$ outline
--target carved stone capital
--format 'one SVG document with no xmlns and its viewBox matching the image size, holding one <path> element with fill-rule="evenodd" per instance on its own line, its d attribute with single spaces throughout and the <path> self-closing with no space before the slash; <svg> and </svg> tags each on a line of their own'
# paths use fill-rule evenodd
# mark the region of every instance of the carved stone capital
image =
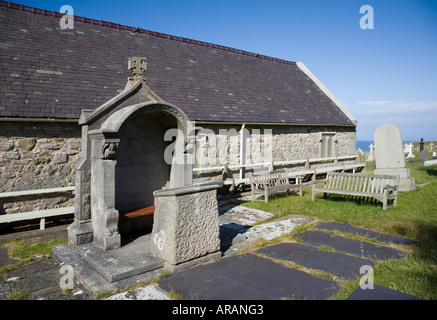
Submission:
<svg viewBox="0 0 437 320">
<path fill-rule="evenodd" d="M 105 142 L 102 148 L 102 159 L 109 159 L 111 160 L 116 158 L 116 154 L 119 144 L 118 142 L 107 142 L 106 144 Z"/>
</svg>

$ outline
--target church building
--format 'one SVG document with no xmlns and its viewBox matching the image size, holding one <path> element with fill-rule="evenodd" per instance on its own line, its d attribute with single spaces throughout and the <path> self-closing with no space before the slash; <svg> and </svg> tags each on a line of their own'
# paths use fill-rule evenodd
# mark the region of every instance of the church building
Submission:
<svg viewBox="0 0 437 320">
<path fill-rule="evenodd" d="M 178 129 L 178 120 L 191 122 L 194 134 L 192 173 L 192 183 L 207 183 L 228 180 L 243 182 L 248 172 L 265 168 L 284 168 L 291 171 L 303 169 L 302 164 L 292 164 L 296 160 L 314 160 L 312 166 L 324 166 L 322 158 L 335 158 L 336 164 L 355 164 L 356 128 L 357 120 L 309 70 L 302 62 L 292 62 L 223 46 L 99 20 L 75 16 L 73 29 L 63 28 L 60 22 L 64 14 L 6 2 L 0 2 L 0 51 L 1 61 L 0 114 L 0 192 L 69 187 L 73 187 L 78 180 L 75 171 L 86 157 L 81 153 L 92 141 L 82 137 L 93 136 L 89 131 L 99 121 L 99 130 L 111 130 L 108 120 L 117 108 L 116 102 L 130 100 L 136 82 L 132 80 L 133 58 L 140 57 L 141 88 L 149 101 L 166 102 L 147 116 L 132 111 L 119 126 L 120 142 L 116 144 L 104 144 L 104 159 L 111 157 L 112 148 L 117 148 L 118 166 L 118 175 L 130 174 L 136 186 L 120 184 L 119 188 L 135 190 L 139 183 L 152 180 L 156 182 L 151 188 L 156 190 L 169 185 L 169 171 L 155 157 L 163 157 L 166 150 L 175 140 L 175 136 L 165 136 L 169 129 Z M 55 197 L 21 203 L 4 203 L 0 210 L 0 214 L 75 204 L 71 194 L 59 194 Z M 135 175 L 130 168 L 157 161 L 160 165 L 149 170 L 138 169 Z M 84 201 L 91 196 L 91 190 L 82 190 Z M 120 197 L 120 209 L 127 205 Z M 135 91 L 135 95 L 141 100 L 141 91 Z M 165 116 L 172 112 L 175 117 Z"/>
</svg>

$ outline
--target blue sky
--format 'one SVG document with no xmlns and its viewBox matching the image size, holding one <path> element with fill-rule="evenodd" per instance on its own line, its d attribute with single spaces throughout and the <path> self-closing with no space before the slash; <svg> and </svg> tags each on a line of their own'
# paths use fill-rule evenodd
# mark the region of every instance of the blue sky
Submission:
<svg viewBox="0 0 437 320">
<path fill-rule="evenodd" d="M 375 128 L 384 123 L 393 123 L 401 129 L 403 140 L 437 140 L 437 0 L 400 0 L 396 1 L 388 0 L 278 0 L 218 0 L 214 1 L 198 0 L 167 0 L 144 1 L 128 0 L 86 1 L 82 0 L 40 1 L 17 0 L 13 2 L 59 12 L 61 5 L 72 5 L 75 15 L 117 23 L 223 45 L 287 60 L 303 62 L 310 70 L 353 114 L 358 119 L 357 140 L 372 140 Z M 364 15 L 359 12 L 362 5 L 372 5 L 374 16 L 374 29 L 360 29 L 360 20 Z"/>
</svg>

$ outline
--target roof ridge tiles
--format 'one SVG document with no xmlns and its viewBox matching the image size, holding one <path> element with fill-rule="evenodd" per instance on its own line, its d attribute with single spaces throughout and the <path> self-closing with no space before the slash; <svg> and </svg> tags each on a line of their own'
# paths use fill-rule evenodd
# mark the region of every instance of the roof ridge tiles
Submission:
<svg viewBox="0 0 437 320">
<path fill-rule="evenodd" d="M 120 25 L 120 24 L 107 21 L 93 19 L 75 15 L 74 20 L 80 22 L 126 30 L 127 30 L 161 38 L 202 46 L 209 47 L 222 50 L 245 55 L 252 56 L 258 58 L 293 65 L 297 63 L 295 62 L 272 57 L 239 49 L 212 43 L 192 39 L 178 36 L 171 35 L 155 31 L 148 30 L 137 27 L 132 27 L 125 25 Z M 0 0 L 0 6 L 43 15 L 50 16 L 62 17 L 64 14 L 54 11 L 37 8 Z"/>
</svg>

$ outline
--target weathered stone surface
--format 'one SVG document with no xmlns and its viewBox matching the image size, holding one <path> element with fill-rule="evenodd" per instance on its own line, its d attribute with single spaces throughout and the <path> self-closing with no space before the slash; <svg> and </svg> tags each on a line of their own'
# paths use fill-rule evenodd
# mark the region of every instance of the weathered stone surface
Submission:
<svg viewBox="0 0 437 320">
<path fill-rule="evenodd" d="M 66 152 L 56 152 L 52 154 L 52 161 L 56 164 L 67 163 L 68 161 L 68 156 Z"/>
<path fill-rule="evenodd" d="M 35 130 L 34 124 L 27 122 L 4 122 L 0 128 L 0 192 L 53 188 L 74 185 L 74 169 L 81 150 L 80 127 L 75 124 L 60 124 L 38 123 L 38 130 Z M 2 200 L 2 207 L 5 213 L 10 213 L 22 211 L 30 211 L 42 208 L 52 209 L 51 203 L 42 204 L 35 196 L 31 199 L 22 197 Z M 71 192 L 65 200 L 65 205 L 71 205 L 73 201 Z M 57 200 L 55 204 L 61 204 Z"/>
<path fill-rule="evenodd" d="M 162 190 L 154 193 L 156 210 L 155 209 L 154 225 L 152 233 L 152 254 L 174 265 L 207 255 L 220 250 L 218 210 L 216 195 L 216 187 L 190 187 L 168 190 Z"/>
<path fill-rule="evenodd" d="M 14 145 L 12 141 L 5 139 L 0 139 L 0 151 L 9 151 L 13 149 L 14 147 Z"/>
<path fill-rule="evenodd" d="M 36 139 L 34 138 L 24 138 L 17 141 L 17 147 L 22 151 L 31 151 L 34 147 L 36 143 Z"/>
<path fill-rule="evenodd" d="M 19 152 L 15 151 L 10 151 L 12 152 L 5 152 L 1 153 L 1 158 L 4 159 L 11 160 L 15 160 L 20 159 L 20 155 Z"/>
<path fill-rule="evenodd" d="M 409 168 L 406 167 L 403 149 L 402 139 L 400 130 L 396 126 L 389 124 L 385 124 L 380 126 L 376 129 L 374 134 L 375 148 L 375 162 L 376 168 L 374 171 L 375 174 L 399 175 L 400 179 L 399 186 L 399 191 L 409 191 L 415 189 L 415 182 L 414 178 L 410 177 L 410 173 Z"/>
</svg>

